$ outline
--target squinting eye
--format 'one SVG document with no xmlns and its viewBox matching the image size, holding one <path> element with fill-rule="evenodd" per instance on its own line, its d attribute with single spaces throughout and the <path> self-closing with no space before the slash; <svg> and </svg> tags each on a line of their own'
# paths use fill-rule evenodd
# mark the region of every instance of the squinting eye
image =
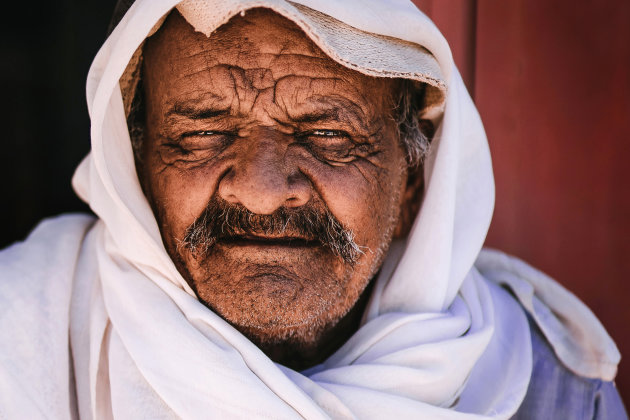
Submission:
<svg viewBox="0 0 630 420">
<path fill-rule="evenodd" d="M 191 132 L 185 133 L 182 137 L 202 136 L 212 136 L 216 135 L 221 134 L 220 132 L 212 131 L 194 131 L 196 132 Z"/>
<path fill-rule="evenodd" d="M 334 137 L 341 136 L 345 135 L 345 134 L 339 131 L 333 130 L 313 130 L 310 134 L 315 136 L 330 137 Z"/>
<path fill-rule="evenodd" d="M 198 162 L 207 161 L 223 152 L 233 141 L 235 136 L 230 132 L 210 130 L 197 130 L 183 133 L 169 142 L 164 143 L 164 146 L 167 151 L 165 155 L 167 159 L 180 162 Z"/>
<path fill-rule="evenodd" d="M 309 149 L 314 156 L 321 160 L 334 164 L 344 164 L 356 159 L 358 157 L 353 152 L 355 145 L 350 135 L 345 131 L 330 129 L 314 129 L 297 134 L 297 138 L 305 147 Z"/>
</svg>

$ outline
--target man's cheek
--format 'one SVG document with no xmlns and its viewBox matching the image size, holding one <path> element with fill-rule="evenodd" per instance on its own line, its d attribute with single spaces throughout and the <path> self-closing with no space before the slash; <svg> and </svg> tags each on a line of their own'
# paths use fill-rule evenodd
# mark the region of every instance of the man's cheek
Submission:
<svg viewBox="0 0 630 420">
<path fill-rule="evenodd" d="M 300 166 L 333 214 L 344 224 L 353 225 L 360 221 L 364 207 L 373 205 L 372 200 L 376 197 L 379 188 L 378 183 L 370 172 L 354 164 L 350 164 L 339 166 L 331 166 L 313 159 L 311 161 Z"/>
<path fill-rule="evenodd" d="M 195 186 L 185 182 L 180 176 L 168 176 L 163 173 L 154 178 L 153 199 L 153 207 L 157 209 L 157 214 L 163 233 L 167 233 L 168 239 L 172 237 L 179 239 L 183 238 L 186 229 L 203 210 L 207 201 L 203 190 L 199 191 Z"/>
</svg>

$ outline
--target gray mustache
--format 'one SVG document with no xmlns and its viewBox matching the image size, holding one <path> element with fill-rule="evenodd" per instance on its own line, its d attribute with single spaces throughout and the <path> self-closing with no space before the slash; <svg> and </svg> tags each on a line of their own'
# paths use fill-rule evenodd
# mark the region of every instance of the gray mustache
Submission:
<svg viewBox="0 0 630 420">
<path fill-rule="evenodd" d="M 316 208 L 308 204 L 295 208 L 289 208 L 281 207 L 271 214 L 267 215 L 256 214 L 239 204 L 230 203 L 214 195 L 203 212 L 186 230 L 185 236 L 180 245 L 191 251 L 195 258 L 206 256 L 209 251 L 218 241 L 240 239 L 248 235 L 272 237 L 288 237 L 302 240 L 318 242 L 347 263 L 354 264 L 363 252 L 355 242 L 353 232 L 342 225 L 327 208 Z"/>
</svg>

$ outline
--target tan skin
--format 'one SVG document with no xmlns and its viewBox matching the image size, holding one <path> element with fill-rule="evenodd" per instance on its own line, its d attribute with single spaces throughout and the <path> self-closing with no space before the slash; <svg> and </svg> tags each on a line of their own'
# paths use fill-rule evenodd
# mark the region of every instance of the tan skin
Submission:
<svg viewBox="0 0 630 420">
<path fill-rule="evenodd" d="M 365 302 L 366 288 L 380 267 L 395 231 L 403 230 L 398 219 L 407 199 L 415 195 L 407 187 L 407 166 L 392 113 L 396 81 L 365 76 L 334 63 L 292 23 L 267 9 L 256 9 L 236 17 L 208 37 L 196 32 L 177 12 L 171 13 L 158 33 L 147 41 L 144 51 L 144 85 L 147 109 L 145 138 L 139 172 L 145 193 L 155 212 L 166 249 L 182 275 L 205 304 L 248 337 L 277 362 L 299 369 L 321 362 L 356 330 Z M 217 243 L 208 255 L 198 256 L 179 245 L 188 227 L 200 215 L 213 195 L 242 206 L 257 214 L 271 214 L 280 207 L 325 206 L 354 235 L 363 252 L 355 264 L 346 262 L 322 246 L 281 241 L 295 234 L 249 236 L 235 243 Z"/>
</svg>

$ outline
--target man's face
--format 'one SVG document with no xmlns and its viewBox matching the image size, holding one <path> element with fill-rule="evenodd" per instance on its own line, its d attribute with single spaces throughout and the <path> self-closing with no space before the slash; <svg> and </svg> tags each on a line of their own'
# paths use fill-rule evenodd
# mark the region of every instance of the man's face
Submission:
<svg viewBox="0 0 630 420">
<path fill-rule="evenodd" d="M 147 118 L 140 173 L 145 192 L 154 210 L 167 251 L 186 280 L 210 308 L 259 343 L 289 339 L 307 342 L 337 322 L 351 309 L 380 266 L 397 224 L 407 175 L 404 152 L 399 145 L 397 128 L 392 116 L 396 81 L 368 77 L 334 63 L 293 24 L 270 11 L 258 8 L 232 20 L 208 37 L 195 31 L 177 12 L 172 13 L 160 30 L 145 46 L 143 71 Z"/>
</svg>

